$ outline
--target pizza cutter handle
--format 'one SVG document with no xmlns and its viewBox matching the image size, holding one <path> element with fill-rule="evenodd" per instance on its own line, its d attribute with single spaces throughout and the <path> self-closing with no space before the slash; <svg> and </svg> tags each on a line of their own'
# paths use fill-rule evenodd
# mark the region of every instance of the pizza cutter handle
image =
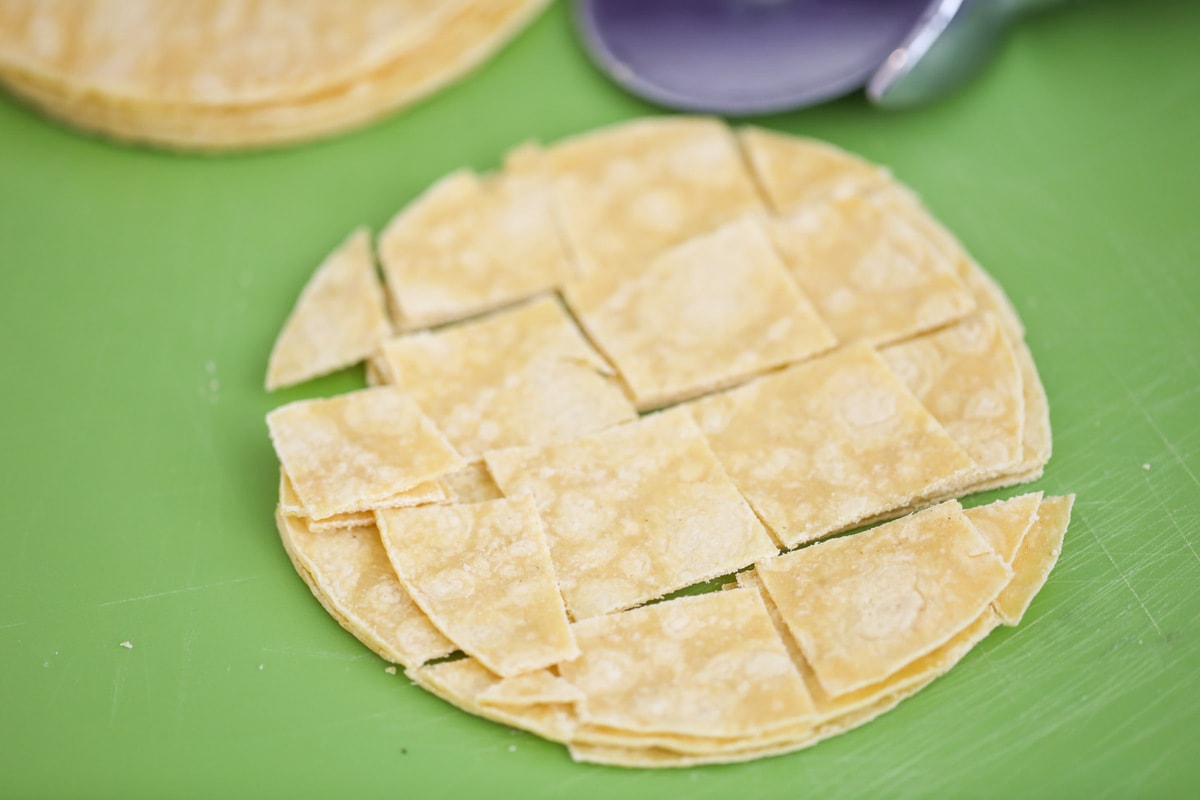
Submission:
<svg viewBox="0 0 1200 800">
<path fill-rule="evenodd" d="M 872 102 L 884 108 L 906 108 L 924 104 L 954 90 L 977 74 L 990 58 L 1010 27 L 1021 17 L 1044 8 L 1061 4 L 1063 0 L 934 0 L 903 43 L 893 51 L 868 82 L 867 95 Z"/>
</svg>

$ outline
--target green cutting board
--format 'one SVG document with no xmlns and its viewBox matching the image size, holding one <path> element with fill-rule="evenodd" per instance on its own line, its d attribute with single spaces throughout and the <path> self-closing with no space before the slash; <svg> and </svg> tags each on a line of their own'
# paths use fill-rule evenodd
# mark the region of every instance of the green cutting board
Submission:
<svg viewBox="0 0 1200 800">
<path fill-rule="evenodd" d="M 281 401 L 358 386 L 351 371 L 276 397 L 260 389 L 275 333 L 316 262 L 358 223 L 379 226 L 434 178 L 463 164 L 486 168 L 522 139 L 546 140 L 656 111 L 618 92 L 592 69 L 575 45 L 566 8 L 555 7 L 490 64 L 453 89 L 371 129 L 330 142 L 263 154 L 216 158 L 171 155 L 81 137 L 0 96 L 0 796 L 650 797 L 1198 796 L 1200 787 L 1200 164 L 1200 4 L 1088 2 L 1049 13 L 1022 26 L 987 72 L 960 94 L 926 110 L 886 115 L 857 99 L 759 121 L 774 128 L 822 137 L 887 165 L 917 191 L 1007 289 L 1022 315 L 1051 400 L 1056 452 L 1037 488 L 1080 495 L 1061 561 L 1019 629 L 997 631 L 948 675 L 872 724 L 803 752 L 744 765 L 648 773 L 572 764 L 562 747 L 465 715 L 409 684 L 329 619 L 291 568 L 271 521 L 278 477 L 262 416 Z"/>
</svg>

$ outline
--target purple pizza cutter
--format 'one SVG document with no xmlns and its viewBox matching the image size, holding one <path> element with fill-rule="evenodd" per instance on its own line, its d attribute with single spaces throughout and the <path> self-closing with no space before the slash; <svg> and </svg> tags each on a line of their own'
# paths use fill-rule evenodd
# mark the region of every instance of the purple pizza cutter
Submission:
<svg viewBox="0 0 1200 800">
<path fill-rule="evenodd" d="M 905 107 L 923 103 L 960 85 L 984 64 L 1011 23 L 1025 12 L 1055 0 L 579 0 L 575 11 L 583 40 L 594 61 L 621 86 L 655 103 L 672 108 L 737 116 L 776 112 L 817 104 L 865 87 L 870 100 L 883 107 Z"/>
</svg>

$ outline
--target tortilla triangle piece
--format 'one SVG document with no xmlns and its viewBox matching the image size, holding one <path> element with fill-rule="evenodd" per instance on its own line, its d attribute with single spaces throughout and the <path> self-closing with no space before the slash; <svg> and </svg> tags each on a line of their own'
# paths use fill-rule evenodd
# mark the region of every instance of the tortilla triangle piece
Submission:
<svg viewBox="0 0 1200 800">
<path fill-rule="evenodd" d="M 899 211 L 881 206 L 873 197 L 852 196 L 809 208 L 770 222 L 769 230 L 786 266 L 841 343 L 861 340 L 879 345 L 900 340 L 957 320 L 974 310 L 975 300 L 955 272 L 955 263 L 916 221 Z"/>
<path fill-rule="evenodd" d="M 556 573 L 568 609 L 576 620 L 630 607 L 740 568 L 778 551 L 765 530 L 716 460 L 706 440 L 685 410 L 671 410 L 577 439 L 556 444 L 492 451 L 485 456 L 488 468 L 507 497 L 531 492 L 544 522 Z"/>
<path fill-rule="evenodd" d="M 531 704 L 515 707 L 479 703 L 479 698 L 501 682 L 501 678 L 489 671 L 471 657 L 406 670 L 406 675 L 415 683 L 431 693 L 469 713 L 503 724 L 528 731 L 551 741 L 565 742 L 570 740 L 577 725 L 577 717 L 572 704 L 554 703 Z"/>
<path fill-rule="evenodd" d="M 584 696 L 578 707 L 580 721 L 631 731 L 722 737 L 746 735 L 811 718 L 812 704 L 804 685 L 766 613 L 761 597 L 754 591 L 731 591 L 689 596 L 576 623 L 573 627 L 582 655 L 558 666 L 563 678 L 580 689 Z"/>
<path fill-rule="evenodd" d="M 367 229 L 359 228 L 322 262 L 302 291 L 296 304 L 278 336 L 269 359 L 266 381 L 268 391 L 299 383 L 363 361 L 391 334 L 382 290 L 376 272 Z"/>
<path fill-rule="evenodd" d="M 316 534 L 309 530 L 305 520 L 289 516 L 277 509 L 276 522 L 285 548 L 297 571 L 326 610 L 348 631 L 384 659 L 410 667 L 449 654 L 454 648 L 412 601 L 397 579 L 386 555 L 377 529 L 372 526 Z"/>
<path fill-rule="evenodd" d="M 620 124 L 563 141 L 546 150 L 546 161 L 560 218 L 584 274 L 620 271 L 623 275 L 660 251 L 744 215 L 764 210 L 730 130 L 719 120 L 707 118 L 661 117 Z"/>
<path fill-rule="evenodd" d="M 1024 418 L 1024 400 L 1021 371 L 1007 337 L 993 315 L 985 313 L 970 316 L 948 327 L 882 349 L 879 354 L 907 387 L 986 474 L 1001 474 L 1021 461 Z"/>
<path fill-rule="evenodd" d="M 817 720 L 831 720 L 870 705 L 888 695 L 925 683 L 945 673 L 1000 624 L 999 618 L 990 606 L 975 620 L 940 646 L 905 665 L 882 680 L 833 697 L 824 690 L 787 627 L 786 623 L 755 570 L 751 569 L 738 574 L 737 581 L 739 586 L 756 589 L 762 592 L 770 616 L 805 681 L 813 700 Z"/>
<path fill-rule="evenodd" d="M 561 677 L 543 669 L 506 678 L 490 686 L 479 694 L 476 699 L 481 705 L 508 707 L 519 707 L 552 703 L 567 704 L 579 702 L 583 697 L 582 692 Z"/>
<path fill-rule="evenodd" d="M 754 375 L 803 359 L 835 345 L 835 339 L 794 283 L 774 251 L 760 221 L 746 217 L 666 251 L 649 262 L 645 270 L 604 293 L 589 292 L 586 285 L 568 291 L 568 302 L 599 348 L 609 356 L 628 385 L 640 410 L 653 409 L 740 382 Z"/>
<path fill-rule="evenodd" d="M 1060 554 L 1065 533 L 1068 527 L 1075 495 L 1045 498 L 1039 507 L 1036 520 L 1024 538 L 1013 561 L 1014 578 L 1003 590 L 993 604 L 1000 615 L 1005 625 L 1014 626 L 1018 624 L 1029 607 L 1034 597 L 1044 585 Z"/>
<path fill-rule="evenodd" d="M 552 216 L 547 183 L 536 171 L 509 171 L 482 177 L 462 169 L 443 178 L 395 216 L 380 237 L 379 248 L 382 265 L 401 325 L 408 329 L 454 321 L 521 300 L 559 285 L 571 271 L 569 257 Z"/>
<path fill-rule="evenodd" d="M 805 206 L 869 192 L 891 182 L 888 171 L 827 143 L 812 139 L 781 134 L 748 125 L 737 130 L 738 139 L 757 180 L 776 213 L 787 214 Z"/>
<path fill-rule="evenodd" d="M 267 422 L 274 448 L 308 516 L 319 519 L 342 513 L 368 510 L 387 502 L 389 498 L 463 466 L 463 461 L 410 397 L 394 387 L 378 387 L 356 391 L 331 398 L 299 401 L 277 408 L 267 415 Z"/>
<path fill-rule="evenodd" d="M 873 516 L 904 507 L 919 498 L 934 495 L 977 474 L 975 465 L 870 347 L 859 343 L 789 368 L 733 390 L 687 404 L 731 478 L 778 540 L 788 548 L 852 527 Z"/>
<path fill-rule="evenodd" d="M 1036 521 L 1043 496 L 1043 492 L 1035 492 L 965 510 L 967 517 L 1002 560 L 1011 567 L 1022 541 Z"/>
<path fill-rule="evenodd" d="M 381 354 L 391 381 L 404 388 L 426 410 L 456 448 L 471 460 L 497 448 L 544 443 L 566 439 L 633 419 L 637 414 L 604 359 L 592 349 L 557 300 L 545 296 L 489 316 L 433 331 L 415 333 L 393 338 L 382 345 Z"/>
<path fill-rule="evenodd" d="M 828 541 L 756 564 L 756 571 L 825 692 L 834 697 L 877 683 L 950 640 L 985 611 L 1013 575 L 969 521 L 955 500 L 860 533 Z"/>
<path fill-rule="evenodd" d="M 516 675 L 574 658 L 578 653 L 554 578 L 554 570 L 533 498 L 522 496 L 475 504 L 377 510 L 376 515 L 386 550 L 400 580 L 415 602 L 448 638 L 490 670 L 502 676 Z"/>
</svg>

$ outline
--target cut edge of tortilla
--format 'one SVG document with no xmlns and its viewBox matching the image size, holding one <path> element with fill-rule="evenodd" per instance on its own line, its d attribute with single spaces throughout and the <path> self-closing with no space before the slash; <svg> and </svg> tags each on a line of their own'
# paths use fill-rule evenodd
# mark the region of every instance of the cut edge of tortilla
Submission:
<svg viewBox="0 0 1200 800">
<path fill-rule="evenodd" d="M 1028 610 L 1033 600 L 1045 584 L 1058 560 L 1070 522 L 1075 494 L 1043 498 L 1036 519 L 1024 538 L 1013 561 L 1014 578 L 992 603 L 1006 626 L 1017 626 Z"/>
<path fill-rule="evenodd" d="M 285 514 L 278 506 L 275 514 L 277 528 L 286 552 L 296 571 L 318 601 L 339 625 L 384 660 L 403 666 L 412 666 L 450 654 L 456 648 L 447 640 L 444 648 L 435 648 L 426 653 L 405 654 L 370 631 L 369 626 L 362 623 L 352 609 L 346 608 L 322 586 L 318 568 L 300 550 L 290 533 L 289 526 L 300 521 Z"/>
</svg>

